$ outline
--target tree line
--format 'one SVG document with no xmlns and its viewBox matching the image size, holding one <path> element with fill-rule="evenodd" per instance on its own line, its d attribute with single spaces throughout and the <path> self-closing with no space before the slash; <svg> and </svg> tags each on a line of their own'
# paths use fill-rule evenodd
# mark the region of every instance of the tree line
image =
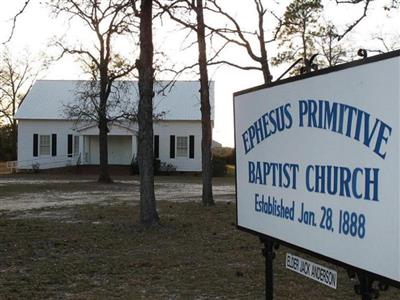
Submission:
<svg viewBox="0 0 400 300">
<path fill-rule="evenodd" d="M 138 123 L 138 159 L 140 182 L 140 223 L 146 226 L 152 226 L 159 223 L 154 190 L 153 147 L 153 98 L 155 94 L 155 81 L 157 66 L 155 59 L 154 40 L 155 20 L 173 23 L 194 40 L 190 46 L 196 46 L 197 60 L 191 64 L 169 70 L 172 75 L 171 83 L 187 70 L 195 70 L 200 82 L 200 95 L 202 127 L 202 203 L 206 206 L 214 205 L 212 190 L 212 156 L 211 149 L 212 135 L 209 78 L 209 67 L 223 65 L 247 71 L 257 71 L 265 85 L 276 79 L 271 72 L 271 67 L 289 64 L 297 60 L 303 63 L 291 70 L 291 75 L 298 74 L 313 54 L 320 54 L 316 61 L 320 68 L 331 66 L 353 59 L 353 50 L 344 39 L 365 18 L 373 0 L 335 0 L 338 4 L 359 6 L 361 13 L 352 23 L 340 30 L 332 23 L 323 18 L 323 0 L 291 0 L 281 16 L 271 8 L 266 0 L 248 0 L 248 9 L 253 11 L 255 28 L 251 28 L 229 11 L 229 6 L 221 0 L 47 0 L 41 4 L 48 8 L 54 18 L 61 17 L 76 21 L 89 29 L 93 37 L 93 45 L 81 44 L 71 46 L 67 41 L 60 38 L 53 43 L 60 51 L 58 59 L 66 55 L 72 55 L 78 58 L 84 72 L 91 79 L 79 89 L 79 102 L 66 108 L 66 114 L 75 120 L 95 122 L 99 129 L 100 172 L 98 182 L 108 183 L 112 182 L 108 169 L 108 147 L 107 136 L 112 122 L 129 119 Z M 47 69 L 50 60 L 41 57 L 38 64 L 34 64 L 31 57 L 14 59 L 12 51 L 4 50 L 0 62 L 0 123 L 0 160 L 16 160 L 17 134 L 17 123 L 14 116 L 37 77 Z M 127 106 L 116 115 L 110 115 L 110 108 L 124 106 L 121 99 L 110 97 L 119 85 L 119 79 L 138 77 L 139 100 L 137 108 Z M 135 43 L 132 47 L 132 54 L 129 58 L 117 51 L 116 41 L 127 36 L 134 38 Z M 27 0 L 14 17 L 7 44 L 16 33 L 19 18 L 28 13 L 32 1 Z M 248 64 L 238 63 L 234 58 L 223 56 L 226 50 L 233 47 L 239 49 L 247 59 Z M 398 0 L 389 0 L 383 6 L 384 10 L 398 9 Z M 276 50 L 277 55 L 270 55 L 270 49 Z"/>
</svg>

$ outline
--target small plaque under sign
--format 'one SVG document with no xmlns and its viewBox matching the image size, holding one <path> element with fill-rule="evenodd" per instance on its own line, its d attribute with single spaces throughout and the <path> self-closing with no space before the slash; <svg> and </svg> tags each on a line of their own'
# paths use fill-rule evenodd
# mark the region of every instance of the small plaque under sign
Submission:
<svg viewBox="0 0 400 300">
<path fill-rule="evenodd" d="M 286 268 L 298 273 L 330 287 L 336 289 L 337 287 L 337 272 L 328 268 L 312 262 L 291 254 L 287 252 L 286 257 Z"/>
</svg>

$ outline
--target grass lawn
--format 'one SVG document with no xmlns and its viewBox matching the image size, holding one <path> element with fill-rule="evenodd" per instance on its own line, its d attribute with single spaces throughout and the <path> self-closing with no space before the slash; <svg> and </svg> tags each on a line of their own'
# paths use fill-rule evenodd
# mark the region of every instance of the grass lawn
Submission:
<svg viewBox="0 0 400 300">
<path fill-rule="evenodd" d="M 121 298 L 128 299 L 262 299 L 264 295 L 264 260 L 261 254 L 262 245 L 256 237 L 237 230 L 235 224 L 235 206 L 233 202 L 219 203 L 213 208 L 204 208 L 198 202 L 176 203 L 161 201 L 157 204 L 163 225 L 147 231 L 137 225 L 139 207 L 133 203 L 125 202 L 103 204 L 95 203 L 55 208 L 44 208 L 26 211 L 0 211 L 0 299 L 41 299 L 46 298 L 101 299 Z M 280 247 L 275 260 L 275 299 L 362 299 L 353 292 L 353 283 L 349 280 L 345 271 L 314 259 L 310 260 L 338 270 L 338 289 L 334 290 L 285 269 L 284 258 L 288 249 Z M 388 292 L 382 294 L 380 299 L 400 299 L 400 292 L 392 287 Z M 290 253 L 306 257 L 290 249 Z"/>
</svg>

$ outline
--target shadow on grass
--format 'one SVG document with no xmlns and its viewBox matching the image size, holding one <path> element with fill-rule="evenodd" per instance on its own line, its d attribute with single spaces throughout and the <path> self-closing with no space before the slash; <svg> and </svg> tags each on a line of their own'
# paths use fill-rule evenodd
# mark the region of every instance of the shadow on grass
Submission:
<svg viewBox="0 0 400 300">
<path fill-rule="evenodd" d="M 47 216 L 52 213 L 62 215 L 63 219 L 36 218 L 10 219 L 11 215 L 4 213 L 0 216 L 0 298 L 72 298 L 76 299 L 111 298 L 154 299 L 262 299 L 264 291 L 264 263 L 258 238 L 236 230 L 234 203 L 220 203 L 211 208 L 205 208 L 197 203 L 180 203 L 160 202 L 158 206 L 163 225 L 147 230 L 137 225 L 138 207 L 125 204 L 117 204 L 112 206 L 86 205 L 69 208 L 67 216 L 61 213 L 62 209 L 45 210 Z M 276 299 L 357 299 L 344 270 L 338 269 L 339 277 L 338 290 L 333 290 L 289 271 L 284 268 L 286 249 L 281 247 L 275 261 L 275 273 Z M 380 299 L 400 299 L 396 289 L 392 289 Z M 44 215 L 37 212 L 31 215 Z"/>
</svg>

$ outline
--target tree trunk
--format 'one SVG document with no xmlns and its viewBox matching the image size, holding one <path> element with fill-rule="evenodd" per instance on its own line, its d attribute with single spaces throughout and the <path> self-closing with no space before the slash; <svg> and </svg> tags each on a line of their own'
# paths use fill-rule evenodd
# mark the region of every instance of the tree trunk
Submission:
<svg viewBox="0 0 400 300">
<path fill-rule="evenodd" d="M 98 182 L 103 183 L 112 183 L 112 180 L 109 174 L 108 155 L 108 131 L 107 108 L 107 102 L 109 94 L 107 90 L 108 85 L 113 83 L 109 82 L 107 71 L 107 62 L 103 59 L 104 55 L 104 50 L 101 45 L 100 54 L 101 57 L 100 62 L 100 82 L 99 105 L 99 110 L 98 115 L 99 119 L 98 123 L 99 131 L 99 145 L 100 171 L 99 175 Z"/>
<path fill-rule="evenodd" d="M 263 26 L 264 20 L 264 13 L 263 11 L 259 11 L 258 20 L 259 20 L 258 25 L 259 36 L 258 37 L 260 47 L 261 57 L 261 61 L 260 61 L 262 73 L 263 73 L 264 83 L 267 84 L 271 82 L 273 78 L 270 72 L 267 51 L 265 41 L 264 24 Z"/>
<path fill-rule="evenodd" d="M 103 183 L 111 183 L 112 181 L 109 175 L 108 156 L 108 130 L 107 121 L 106 119 L 103 115 L 99 120 L 99 149 L 100 163 L 99 168 L 100 166 L 100 171 L 99 175 L 98 182 Z"/>
<path fill-rule="evenodd" d="M 212 138 L 211 115 L 211 110 L 209 98 L 209 88 L 207 64 L 206 50 L 205 31 L 202 0 L 196 0 L 197 28 L 197 33 L 199 53 L 200 85 L 201 83 L 201 105 L 202 127 L 202 179 L 203 183 L 202 196 L 202 202 L 204 206 L 211 206 L 215 204 L 214 202 L 212 190 L 212 163 L 211 146 Z"/>
<path fill-rule="evenodd" d="M 271 82 L 273 78 L 270 72 L 269 68 L 268 59 L 266 55 L 265 54 L 265 59 L 263 56 L 262 60 L 263 60 L 261 63 L 262 71 L 265 85 L 266 84 L 271 83 Z"/>
<path fill-rule="evenodd" d="M 138 158 L 140 182 L 140 223 L 147 227 L 159 224 L 159 217 L 156 208 L 156 202 L 154 190 L 153 143 L 153 98 L 154 94 L 153 89 L 154 80 L 153 57 L 152 17 L 152 0 L 141 0 L 141 7 L 140 30 L 140 57 L 137 64 L 139 75 L 139 89 L 140 97 L 138 111 L 138 123 L 139 127 L 138 138 Z"/>
<path fill-rule="evenodd" d="M 306 68 L 307 66 L 307 51 L 306 36 L 306 24 L 307 20 L 305 19 L 303 19 L 303 28 L 302 35 L 303 53 L 303 63 L 306 64 Z M 309 72 L 311 70 L 306 70 L 306 72 Z"/>
</svg>

